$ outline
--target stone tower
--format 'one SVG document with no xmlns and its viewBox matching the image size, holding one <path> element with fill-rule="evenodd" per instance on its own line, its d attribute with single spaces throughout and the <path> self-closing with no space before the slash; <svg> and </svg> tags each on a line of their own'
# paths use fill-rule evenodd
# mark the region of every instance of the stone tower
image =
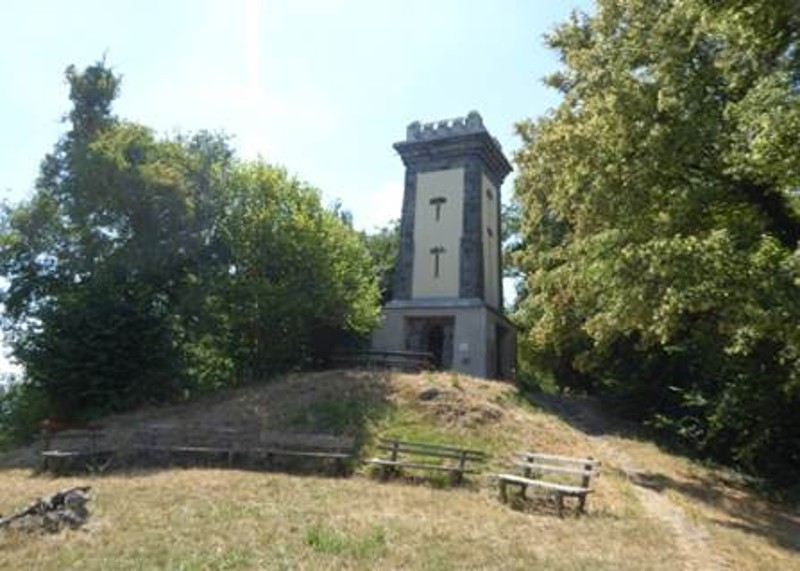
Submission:
<svg viewBox="0 0 800 571">
<path fill-rule="evenodd" d="M 512 169 L 499 144 L 487 131 L 479 114 L 473 111 L 467 117 L 427 124 L 413 123 L 408 126 L 406 139 L 394 145 L 406 168 L 399 255 L 395 272 L 394 297 L 384 308 L 382 325 L 372 338 L 375 350 L 427 351 L 434 355 L 437 366 L 489 378 L 509 378 L 513 373 L 515 354 L 515 330 L 503 314 L 500 214 L 500 190 L 503 180 Z"/>
</svg>

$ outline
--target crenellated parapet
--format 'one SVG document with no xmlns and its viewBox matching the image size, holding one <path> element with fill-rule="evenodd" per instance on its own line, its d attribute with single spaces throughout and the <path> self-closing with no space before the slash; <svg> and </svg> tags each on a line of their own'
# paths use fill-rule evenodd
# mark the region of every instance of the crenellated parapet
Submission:
<svg viewBox="0 0 800 571">
<path fill-rule="evenodd" d="M 502 184 L 504 178 L 512 169 L 502 150 L 499 141 L 491 135 L 485 126 L 481 115 L 476 111 L 471 111 L 464 117 L 442 120 L 426 123 L 416 121 L 408 125 L 406 131 L 406 139 L 394 145 L 406 165 L 416 170 L 432 170 L 450 168 L 462 163 L 470 157 L 479 157 L 485 165 L 485 170 L 498 188 Z"/>
<path fill-rule="evenodd" d="M 406 141 L 423 141 L 460 135 L 482 132 L 486 132 L 482 118 L 479 113 L 475 111 L 471 111 L 467 116 L 427 123 L 423 123 L 416 121 L 408 125 Z"/>
</svg>

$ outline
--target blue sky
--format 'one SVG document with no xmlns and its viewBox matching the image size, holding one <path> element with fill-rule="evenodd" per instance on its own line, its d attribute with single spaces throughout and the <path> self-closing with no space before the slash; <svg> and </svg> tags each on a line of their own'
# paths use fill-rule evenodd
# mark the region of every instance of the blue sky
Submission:
<svg viewBox="0 0 800 571">
<path fill-rule="evenodd" d="M 145 124 L 164 134 L 210 129 L 232 134 L 240 157 L 262 156 L 322 190 L 326 204 L 339 198 L 359 228 L 370 229 L 399 217 L 403 168 L 391 145 L 405 136 L 405 126 L 416 119 L 425 122 L 465 115 L 475 108 L 509 155 L 520 145 L 512 126 L 523 118 L 540 116 L 558 103 L 557 94 L 543 85 L 542 78 L 558 68 L 557 55 L 545 48 L 542 36 L 576 9 L 591 10 L 590 0 L 393 0 L 263 0 L 57 1 L 27 0 L 4 3 L 0 17 L 0 75 L 4 84 L 0 92 L 0 199 L 16 202 L 30 195 L 40 161 L 65 129 L 60 119 L 70 106 L 63 71 L 70 63 L 82 68 L 102 57 L 123 77 L 122 90 L 114 110 L 120 117 Z M 509 178 L 502 191 L 508 197 L 512 185 Z"/>
<path fill-rule="evenodd" d="M 242 157 L 264 156 L 321 189 L 327 204 L 337 198 L 353 213 L 357 227 L 369 229 L 399 215 L 402 164 L 390 145 L 404 137 L 406 125 L 415 120 L 430 121 L 463 115 L 475 108 L 509 155 L 519 144 L 512 125 L 522 118 L 539 116 L 557 103 L 557 94 L 542 85 L 541 78 L 558 67 L 556 55 L 545 48 L 541 36 L 577 8 L 591 8 L 589 1 L 502 0 L 462 1 L 239 0 L 225 1 L 170 0 L 125 2 L 28 0 L 5 3 L 0 20 L 0 74 L 4 85 L 0 93 L 0 198 L 18 200 L 29 194 L 42 156 L 50 149 L 64 128 L 59 119 L 69 108 L 63 72 L 68 64 L 84 67 L 106 54 L 107 62 L 123 75 L 122 91 L 114 110 L 122 117 L 148 125 L 163 134 L 213 128 L 228 132 Z"/>
</svg>

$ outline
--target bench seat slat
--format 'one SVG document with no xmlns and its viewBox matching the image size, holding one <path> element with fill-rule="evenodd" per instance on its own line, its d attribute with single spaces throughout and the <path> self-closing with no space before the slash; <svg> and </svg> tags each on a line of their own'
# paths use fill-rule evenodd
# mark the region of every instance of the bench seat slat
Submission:
<svg viewBox="0 0 800 571">
<path fill-rule="evenodd" d="M 343 452 L 311 451 L 305 451 L 281 449 L 276 449 L 272 448 L 268 449 L 256 448 L 248 449 L 255 453 L 305 457 L 328 458 L 345 459 L 352 458 L 354 454 Z"/>
<path fill-rule="evenodd" d="M 65 450 L 52 449 L 40 452 L 41 456 L 48 458 L 56 458 L 87 457 L 114 453 L 113 449 L 82 450 Z"/>
<path fill-rule="evenodd" d="M 234 451 L 234 449 L 229 447 L 215 446 L 202 446 L 181 445 L 177 446 L 165 447 L 167 450 L 179 453 L 229 453 Z"/>
<path fill-rule="evenodd" d="M 559 462 L 570 464 L 600 466 L 600 462 L 597 459 L 570 457 L 550 454 L 530 452 L 517 452 L 516 455 L 524 459 L 536 459 Z"/>
<path fill-rule="evenodd" d="M 545 488 L 568 494 L 579 495 L 584 495 L 592 492 L 591 489 L 578 486 L 574 486 L 527 478 L 512 474 L 499 474 L 498 478 L 503 481 L 518 484 L 529 486 L 533 486 Z"/>
<path fill-rule="evenodd" d="M 247 447 L 213 447 L 193 446 L 171 445 L 136 445 L 135 449 L 142 451 L 189 453 L 244 453 L 267 454 L 290 456 L 297 456 L 327 458 L 339 458 L 343 459 L 352 458 L 354 454 L 345 452 L 307 451 L 273 448 Z"/>
<path fill-rule="evenodd" d="M 447 466 L 429 463 L 420 462 L 393 461 L 380 458 L 373 458 L 366 461 L 368 463 L 391 467 L 400 467 L 446 471 L 465 473 L 477 473 L 477 470 L 457 467 L 459 466 Z"/>
</svg>

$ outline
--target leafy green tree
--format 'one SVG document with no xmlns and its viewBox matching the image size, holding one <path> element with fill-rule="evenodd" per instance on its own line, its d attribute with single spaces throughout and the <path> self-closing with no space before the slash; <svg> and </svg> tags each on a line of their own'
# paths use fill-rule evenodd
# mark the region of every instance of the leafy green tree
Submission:
<svg viewBox="0 0 800 571">
<path fill-rule="evenodd" d="M 800 182 L 800 12 L 791 0 L 741 2 L 618 0 L 598 0 L 595 15 L 577 14 L 547 37 L 549 45 L 560 53 L 564 68 L 546 81 L 563 94 L 563 101 L 549 116 L 517 126 L 525 145 L 518 155 L 517 195 L 523 210 L 524 251 L 520 260 L 527 277 L 517 316 L 525 326 L 524 338 L 540 365 L 554 370 L 563 385 L 623 394 L 638 415 L 667 429 L 698 450 L 780 478 L 800 465 L 800 426 L 791 419 L 800 408 L 800 214 L 796 197 Z"/>
<path fill-rule="evenodd" d="M 0 376 L 0 450 L 5 450 L 20 442 L 26 442 L 32 440 L 34 436 L 39 435 L 39 423 L 52 410 L 46 393 L 40 389 L 34 387 L 29 383 L 27 383 L 14 374 Z"/>
<path fill-rule="evenodd" d="M 395 267 L 400 248 L 400 220 L 395 220 L 373 233 L 362 233 L 363 239 L 370 256 L 375 273 L 377 277 L 381 294 L 381 305 L 385 304 L 393 298 L 393 287 Z"/>
<path fill-rule="evenodd" d="M 25 365 L 27 382 L 49 394 L 55 416 L 87 416 L 102 410 L 120 410 L 143 402 L 167 400 L 180 392 L 183 382 L 173 306 L 179 298 L 187 267 L 202 243 L 194 225 L 193 158 L 189 145 L 156 140 L 149 128 L 119 120 L 111 114 L 111 104 L 119 89 L 119 79 L 101 62 L 79 73 L 71 66 L 66 72 L 73 108 L 67 117 L 70 129 L 44 160 L 33 199 L 5 212 L 0 265 L 9 285 L 4 297 L 7 324 L 17 358 Z"/>
<path fill-rule="evenodd" d="M 214 291 L 226 326 L 230 352 L 234 357 L 238 377 L 246 379 L 260 379 L 279 371 L 325 362 L 331 351 L 349 335 L 364 335 L 375 325 L 378 315 L 378 289 L 367 252 L 358 237 L 336 210 L 323 209 L 318 191 L 287 176 L 284 170 L 257 162 L 241 164 L 234 169 L 228 182 L 226 208 L 219 222 L 221 239 L 227 254 L 224 276 L 216 280 Z"/>
<path fill-rule="evenodd" d="M 343 339 L 366 334 L 377 322 L 379 291 L 368 253 L 342 207 L 322 208 L 318 191 L 288 177 L 283 170 L 258 162 L 237 162 L 224 136 L 207 132 L 158 140 L 149 128 L 116 118 L 110 109 L 119 89 L 119 78 L 101 62 L 80 72 L 71 67 L 66 72 L 73 107 L 66 119 L 69 128 L 43 162 L 33 198 L 4 211 L 0 220 L 0 272 L 6 280 L 4 325 L 17 359 L 25 366 L 25 379 L 0 406 L 25 406 L 32 414 L 1 413 L 26 425 L 43 409 L 61 418 L 91 417 L 152 402 L 162 402 L 246 380 L 261 380 L 277 372 L 320 364 Z"/>
</svg>

